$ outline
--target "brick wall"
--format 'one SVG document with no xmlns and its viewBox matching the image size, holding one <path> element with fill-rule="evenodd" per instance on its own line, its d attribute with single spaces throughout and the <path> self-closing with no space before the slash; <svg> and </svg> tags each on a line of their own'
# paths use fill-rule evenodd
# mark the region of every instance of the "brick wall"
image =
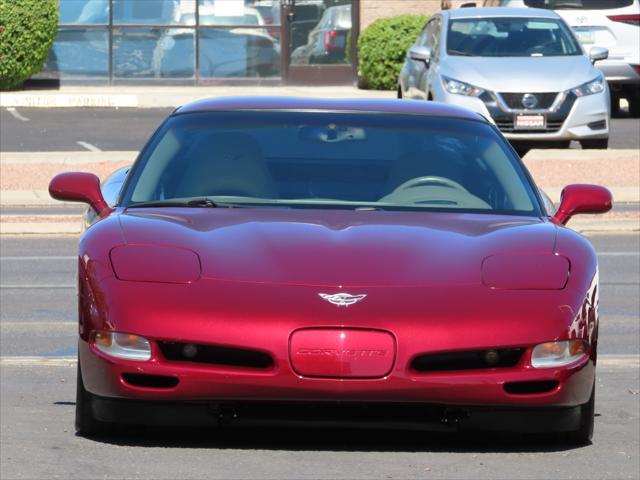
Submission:
<svg viewBox="0 0 640 480">
<path fill-rule="evenodd" d="M 420 14 L 429 15 L 439 10 L 444 6 L 449 5 L 454 8 L 466 0 L 360 0 L 360 24 L 361 32 L 368 25 L 376 19 L 390 17 L 402 14 Z M 477 2 L 482 4 L 481 0 Z"/>
<path fill-rule="evenodd" d="M 361 32 L 368 25 L 376 19 L 390 17 L 403 14 L 419 14 L 428 15 L 440 10 L 441 0 L 360 0 L 360 20 Z"/>
</svg>

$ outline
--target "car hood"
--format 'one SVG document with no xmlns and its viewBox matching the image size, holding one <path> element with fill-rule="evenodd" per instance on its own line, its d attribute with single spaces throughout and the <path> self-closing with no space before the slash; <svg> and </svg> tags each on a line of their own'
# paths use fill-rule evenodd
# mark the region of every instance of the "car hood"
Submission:
<svg viewBox="0 0 640 480">
<path fill-rule="evenodd" d="M 184 255 L 185 250 L 197 252 L 201 268 L 201 277 L 226 281 L 345 287 L 350 286 L 467 285 L 481 283 L 481 267 L 484 259 L 495 254 L 534 252 L 548 254 L 553 252 L 556 230 L 555 226 L 536 217 L 475 214 L 291 209 L 210 209 L 164 208 L 160 209 L 130 209 L 120 214 L 119 218 L 126 245 L 138 245 L 136 253 L 128 257 L 127 271 L 143 271 L 165 263 L 168 267 L 180 260 L 187 264 L 192 261 Z M 154 251 L 154 265 L 144 265 L 146 255 L 139 247 L 161 245 L 171 247 L 162 252 Z M 183 272 L 179 274 L 188 279 L 188 272 Z M 175 248 L 176 255 L 171 254 L 171 248 Z"/>
<path fill-rule="evenodd" d="M 442 70 L 443 75 L 495 92 L 557 92 L 569 90 L 593 79 L 597 76 L 598 72 L 586 57 L 580 56 L 546 57 L 478 57 L 448 56 Z"/>
</svg>

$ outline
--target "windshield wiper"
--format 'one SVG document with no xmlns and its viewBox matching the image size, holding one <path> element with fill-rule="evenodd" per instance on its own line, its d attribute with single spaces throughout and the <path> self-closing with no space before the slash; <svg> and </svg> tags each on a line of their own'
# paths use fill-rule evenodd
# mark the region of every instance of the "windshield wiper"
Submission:
<svg viewBox="0 0 640 480">
<path fill-rule="evenodd" d="M 446 51 L 448 52 L 446 53 L 459 56 L 474 56 L 470 53 L 453 49 L 450 49 Z"/>
<path fill-rule="evenodd" d="M 230 208 L 237 207 L 238 205 L 227 203 L 219 203 L 205 197 L 200 198 L 196 198 L 188 200 L 158 200 L 134 203 L 128 206 L 127 208 L 142 208 L 165 207 L 184 207 L 207 208 L 214 208 L 225 207 Z"/>
</svg>

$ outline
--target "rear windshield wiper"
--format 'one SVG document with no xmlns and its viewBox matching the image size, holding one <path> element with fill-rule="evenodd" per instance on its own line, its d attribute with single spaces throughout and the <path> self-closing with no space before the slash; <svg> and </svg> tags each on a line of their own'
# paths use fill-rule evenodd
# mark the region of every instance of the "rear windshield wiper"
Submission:
<svg viewBox="0 0 640 480">
<path fill-rule="evenodd" d="M 177 200 L 158 200 L 134 203 L 127 206 L 127 208 L 142 208 L 165 207 L 185 207 L 208 208 L 214 208 L 225 207 L 230 208 L 237 207 L 238 205 L 227 203 L 221 203 L 215 202 L 208 198 L 205 197 L 201 198 L 193 198 L 195 199 L 181 201 Z"/>
</svg>

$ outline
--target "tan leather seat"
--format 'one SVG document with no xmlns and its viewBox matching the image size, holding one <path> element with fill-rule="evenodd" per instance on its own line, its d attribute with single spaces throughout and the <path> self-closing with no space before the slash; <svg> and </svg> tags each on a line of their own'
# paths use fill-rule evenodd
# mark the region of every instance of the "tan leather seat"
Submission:
<svg viewBox="0 0 640 480">
<path fill-rule="evenodd" d="M 277 198 L 277 191 L 273 178 L 268 170 L 260 147 L 254 138 L 246 134 L 229 132 L 211 135 L 203 140 L 189 152 L 185 162 L 189 163 L 176 191 L 176 197 L 206 196 L 242 196 L 264 198 Z"/>
</svg>

